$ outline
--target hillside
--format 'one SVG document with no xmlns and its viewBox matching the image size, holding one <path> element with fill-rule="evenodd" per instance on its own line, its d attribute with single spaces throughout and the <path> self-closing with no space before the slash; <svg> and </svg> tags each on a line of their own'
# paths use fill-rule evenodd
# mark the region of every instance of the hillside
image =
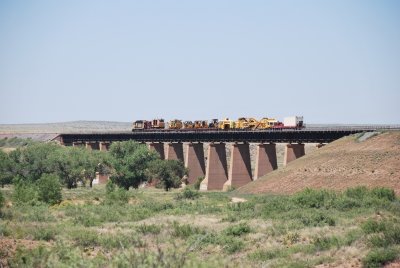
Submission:
<svg viewBox="0 0 400 268">
<path fill-rule="evenodd" d="M 323 188 L 337 190 L 341 190 L 351 187 L 360 186 L 375 187 L 380 186 L 393 188 L 398 196 L 400 193 L 400 132 L 385 132 L 368 138 L 362 134 L 345 137 L 314 151 L 282 168 L 275 171 L 237 190 L 237 193 L 247 194 L 250 193 L 266 193 L 289 194 L 300 191 L 307 187 L 312 188 Z"/>
</svg>

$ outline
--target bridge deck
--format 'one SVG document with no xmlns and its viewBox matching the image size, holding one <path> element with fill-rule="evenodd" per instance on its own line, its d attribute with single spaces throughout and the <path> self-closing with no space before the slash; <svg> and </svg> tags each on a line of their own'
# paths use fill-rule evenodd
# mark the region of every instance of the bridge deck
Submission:
<svg viewBox="0 0 400 268">
<path fill-rule="evenodd" d="M 258 130 L 211 130 L 207 129 L 201 130 L 136 130 L 132 132 L 86 133 L 74 133 L 60 134 L 58 138 L 63 144 L 70 144 L 74 142 L 88 142 L 101 141 L 108 142 L 130 140 L 134 140 L 140 142 L 251 142 L 258 143 L 262 142 L 287 143 L 328 143 L 345 136 L 362 132 L 368 132 L 383 129 L 400 129 L 398 128 L 384 126 L 378 127 L 359 126 L 359 127 L 303 128 L 305 129 L 280 129 Z"/>
</svg>

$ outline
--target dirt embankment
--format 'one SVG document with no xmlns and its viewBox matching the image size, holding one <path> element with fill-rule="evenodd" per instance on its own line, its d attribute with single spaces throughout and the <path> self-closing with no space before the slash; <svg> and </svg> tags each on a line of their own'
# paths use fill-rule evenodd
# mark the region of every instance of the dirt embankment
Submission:
<svg viewBox="0 0 400 268">
<path fill-rule="evenodd" d="M 266 193 L 289 194 L 308 188 L 321 188 L 337 190 L 341 190 L 351 187 L 361 186 L 374 187 L 389 187 L 395 190 L 396 194 L 400 196 L 400 131 L 395 132 L 385 132 L 368 138 L 364 140 L 360 135 L 355 135 L 343 138 L 329 144 L 291 163 L 287 166 L 277 170 L 237 190 L 238 193 Z"/>
</svg>

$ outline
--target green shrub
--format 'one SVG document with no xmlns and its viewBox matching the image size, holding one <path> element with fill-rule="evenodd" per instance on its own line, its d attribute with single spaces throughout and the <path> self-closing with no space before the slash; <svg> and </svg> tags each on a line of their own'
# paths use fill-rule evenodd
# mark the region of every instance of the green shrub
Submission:
<svg viewBox="0 0 400 268">
<path fill-rule="evenodd" d="M 387 263 L 392 261 L 396 259 L 397 255 L 396 251 L 392 249 L 388 249 L 378 248 L 379 249 L 374 249 L 368 253 L 366 257 L 362 260 L 364 268 L 365 267 L 372 267 L 370 268 L 380 267 Z"/>
<path fill-rule="evenodd" d="M 376 221 L 371 219 L 369 219 L 361 225 L 362 230 L 367 234 L 376 233 L 381 232 L 385 230 L 385 224 L 384 224 L 381 222 Z"/>
<path fill-rule="evenodd" d="M 106 196 L 105 203 L 107 204 L 111 204 L 115 203 L 124 204 L 128 203 L 129 199 L 129 193 L 126 189 L 116 186 L 110 179 L 106 185 Z"/>
<path fill-rule="evenodd" d="M 303 208 L 320 208 L 324 207 L 329 208 L 331 204 L 334 200 L 336 198 L 336 194 L 333 192 L 325 190 L 315 190 L 307 188 L 303 191 L 295 194 L 292 199 L 295 204 Z"/>
<path fill-rule="evenodd" d="M 76 229 L 72 231 L 70 231 L 70 237 L 75 241 L 75 245 L 85 247 L 94 246 L 98 246 L 101 244 L 100 239 L 101 241 L 101 236 L 96 232 L 91 230 L 85 229 Z"/>
<path fill-rule="evenodd" d="M 283 239 L 285 245 L 292 245 L 298 243 L 300 239 L 300 236 L 298 232 L 289 232 L 291 233 L 287 233 Z"/>
<path fill-rule="evenodd" d="M 3 207 L 5 203 L 5 199 L 2 192 L 0 190 L 0 212 Z"/>
<path fill-rule="evenodd" d="M 255 260 L 262 261 L 266 261 L 277 258 L 286 257 L 287 254 L 284 254 L 284 251 L 279 249 L 275 249 L 271 250 L 257 250 L 254 252 L 248 255 L 249 258 Z"/>
<path fill-rule="evenodd" d="M 134 235 L 131 233 L 125 234 L 127 233 L 115 233 L 117 234 L 112 234 L 102 235 L 98 240 L 99 246 L 100 246 L 107 249 L 124 248 L 137 247 L 142 247 L 145 245 L 143 241 L 136 235 Z"/>
<path fill-rule="evenodd" d="M 177 200 L 186 199 L 192 199 L 192 200 L 196 199 L 200 197 L 200 193 L 197 191 L 193 190 L 188 187 L 185 187 L 185 188 L 182 192 L 177 194 L 176 198 Z"/>
<path fill-rule="evenodd" d="M 188 224 L 179 224 L 178 222 L 174 221 L 172 226 L 173 228 L 172 235 L 176 237 L 185 238 L 187 238 L 192 235 L 198 234 L 205 233 L 204 231 L 197 227 L 194 227 Z"/>
<path fill-rule="evenodd" d="M 26 182 L 19 180 L 14 183 L 15 187 L 14 188 L 13 197 L 12 197 L 15 204 L 20 205 L 36 205 L 39 203 L 38 200 L 38 192 L 35 184 L 34 184 L 30 182 Z"/>
<path fill-rule="evenodd" d="M 240 251 L 244 246 L 244 242 L 240 239 L 235 237 L 220 235 L 218 239 L 218 244 L 222 245 L 225 252 L 229 253 L 230 254 Z"/>
<path fill-rule="evenodd" d="M 144 224 L 142 224 L 136 227 L 137 231 L 143 234 L 159 234 L 161 231 L 161 226 L 160 226 L 153 224 L 148 224 L 150 225 Z"/>
<path fill-rule="evenodd" d="M 304 226 L 314 226 L 312 227 L 321 226 L 326 226 L 326 225 L 330 226 L 334 226 L 336 223 L 334 219 L 326 214 L 327 213 L 317 212 L 313 212 L 315 213 L 307 214 L 305 213 L 304 215 L 303 212 L 299 218 Z"/>
<path fill-rule="evenodd" d="M 384 188 L 382 187 L 378 187 L 380 188 L 376 188 L 372 189 L 371 194 L 373 196 L 379 199 L 381 199 L 389 201 L 394 201 L 396 198 L 395 193 L 393 189 Z"/>
<path fill-rule="evenodd" d="M 193 188 L 196 190 L 200 190 L 200 187 L 201 183 L 204 179 L 204 177 L 198 177 L 196 181 L 193 185 Z"/>
<path fill-rule="evenodd" d="M 49 257 L 49 251 L 45 246 L 41 245 L 40 246 L 32 249 L 27 249 L 23 247 L 18 247 L 14 256 L 9 262 L 11 267 L 45 267 Z"/>
<path fill-rule="evenodd" d="M 38 200 L 52 205 L 60 203 L 62 201 L 62 197 L 60 180 L 58 176 L 53 174 L 43 174 L 40 178 L 40 179 L 36 181 L 36 187 L 38 191 Z"/>
<path fill-rule="evenodd" d="M 241 223 L 237 225 L 229 226 L 229 227 L 225 229 L 224 233 L 228 235 L 237 236 L 241 236 L 241 235 L 249 233 L 251 230 L 250 225 L 249 227 L 247 223 Z"/>
<path fill-rule="evenodd" d="M 327 250 L 333 247 L 335 247 L 339 248 L 340 246 L 340 242 L 338 238 L 334 236 L 330 237 L 319 236 L 315 237 L 314 237 L 312 242 L 316 249 L 316 250 L 320 251 L 323 250 Z"/>
<path fill-rule="evenodd" d="M 372 220 L 369 220 L 361 225 L 362 230 L 367 234 L 374 234 L 369 237 L 369 241 L 373 247 L 387 247 L 391 245 L 400 245 L 400 224 L 396 221 L 384 220 L 380 222 Z"/>
<path fill-rule="evenodd" d="M 368 189 L 364 186 L 357 186 L 359 187 L 350 188 L 346 189 L 344 193 L 345 196 L 349 198 L 360 200 L 364 199 L 368 194 Z"/>
<path fill-rule="evenodd" d="M 35 240 L 42 240 L 47 241 L 54 240 L 56 235 L 57 235 L 57 231 L 55 229 L 47 227 L 40 227 L 36 229 L 33 234 Z"/>
<path fill-rule="evenodd" d="M 79 212 L 74 216 L 73 221 L 73 223 L 82 225 L 86 227 L 98 226 L 101 222 L 99 218 L 99 215 L 92 212 Z"/>
</svg>

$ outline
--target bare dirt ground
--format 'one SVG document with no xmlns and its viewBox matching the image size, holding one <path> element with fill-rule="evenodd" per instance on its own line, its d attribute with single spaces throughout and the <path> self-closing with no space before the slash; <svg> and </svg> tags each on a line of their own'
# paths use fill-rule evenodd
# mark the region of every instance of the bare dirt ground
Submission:
<svg viewBox="0 0 400 268">
<path fill-rule="evenodd" d="M 394 132 L 387 132 L 371 137 L 364 141 L 358 141 L 358 137 L 354 136 L 345 137 L 329 144 L 291 163 L 287 166 L 277 170 L 239 189 L 237 193 L 270 193 L 289 194 L 300 191 L 307 187 L 312 188 L 323 188 L 337 190 L 343 190 L 349 187 L 363 186 L 372 187 L 386 187 L 393 188 L 398 196 L 400 193 L 400 131 Z"/>
</svg>

